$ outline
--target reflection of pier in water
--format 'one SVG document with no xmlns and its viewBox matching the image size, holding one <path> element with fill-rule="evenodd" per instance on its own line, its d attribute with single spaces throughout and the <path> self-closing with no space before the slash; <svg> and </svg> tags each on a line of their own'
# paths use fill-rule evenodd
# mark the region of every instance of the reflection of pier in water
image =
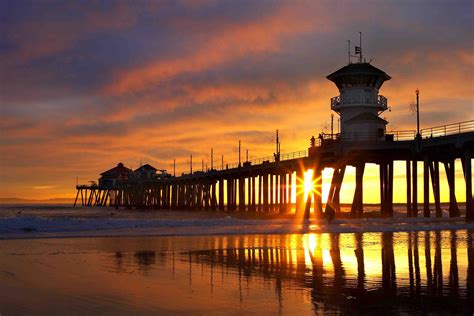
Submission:
<svg viewBox="0 0 474 316">
<path fill-rule="evenodd" d="M 254 284 L 263 282 L 268 288 L 274 288 L 279 304 L 283 304 L 283 297 L 288 290 L 306 291 L 316 310 L 362 311 L 377 308 L 383 311 L 389 307 L 398 311 L 415 310 L 424 312 L 429 311 L 466 312 L 474 302 L 474 255 L 473 244 L 474 232 L 458 231 L 432 232 L 330 234 L 247 236 L 225 236 L 199 237 L 197 249 L 209 249 L 180 252 L 167 252 L 174 247 L 168 243 L 159 251 L 141 251 L 129 253 L 115 253 L 116 270 L 122 270 L 124 266 L 138 266 L 140 273 L 146 274 L 156 265 L 172 270 L 173 279 L 176 266 L 181 268 L 181 274 L 189 275 L 189 285 L 193 284 L 195 278 L 206 278 L 212 293 L 216 284 L 237 284 L 241 301 L 246 299 L 243 293 Z"/>
<path fill-rule="evenodd" d="M 473 233 L 467 233 L 467 260 L 463 260 L 462 265 L 467 265 L 465 281 L 460 285 L 458 265 L 458 250 L 459 244 L 457 232 L 414 232 L 406 233 L 406 245 L 397 245 L 409 251 L 395 254 L 393 233 L 380 233 L 378 257 L 372 248 L 370 258 L 364 255 L 364 235 L 359 233 L 352 234 L 353 242 L 350 247 L 355 260 L 351 261 L 347 254 L 341 255 L 340 234 L 329 235 L 329 249 L 321 248 L 321 235 L 305 236 L 311 242 L 303 247 L 298 247 L 282 239 L 280 245 L 243 247 L 241 243 L 237 243 L 237 247 L 195 251 L 187 253 L 189 260 L 197 264 L 205 263 L 213 267 L 220 266 L 227 271 L 233 271 L 240 277 L 249 278 L 261 276 L 266 279 L 274 279 L 276 292 L 279 296 L 282 292 L 282 282 L 288 282 L 299 287 L 310 289 L 312 301 L 318 310 L 323 305 L 339 309 L 355 306 L 359 309 L 369 305 L 384 306 L 390 302 L 403 302 L 403 306 L 411 306 L 415 309 L 457 311 L 467 308 L 472 303 L 474 263 L 472 244 Z M 374 276 L 374 268 L 377 264 L 377 258 L 381 265 L 381 276 Z M 403 267 L 397 272 L 396 261 L 406 260 L 407 268 Z M 420 258 L 419 242 L 423 242 L 424 255 Z M 449 264 L 444 267 L 442 258 L 449 259 Z M 446 254 L 442 257 L 442 249 L 449 250 L 450 255 Z M 450 242 L 442 248 L 443 239 Z M 376 243 L 377 239 L 368 241 Z M 368 269 L 371 275 L 367 276 Z"/>
</svg>

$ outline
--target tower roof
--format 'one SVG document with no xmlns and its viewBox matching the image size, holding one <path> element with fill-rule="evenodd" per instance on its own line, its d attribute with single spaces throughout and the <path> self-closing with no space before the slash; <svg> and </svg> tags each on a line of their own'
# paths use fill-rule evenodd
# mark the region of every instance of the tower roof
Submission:
<svg viewBox="0 0 474 316">
<path fill-rule="evenodd" d="M 144 164 L 146 165 L 141 166 L 134 171 L 134 172 L 143 171 L 149 171 L 149 170 L 153 171 L 157 171 L 157 169 L 152 166 L 148 164 Z"/>
<path fill-rule="evenodd" d="M 369 63 L 354 63 L 345 66 L 327 76 L 327 79 L 333 81 L 338 78 L 343 76 L 352 75 L 371 75 L 382 76 L 386 81 L 392 78 L 381 70 L 377 68 Z"/>
<path fill-rule="evenodd" d="M 375 86 L 376 88 L 380 88 L 384 81 L 391 79 L 391 77 L 383 71 L 377 68 L 369 63 L 353 63 L 345 66 L 327 76 L 326 78 L 334 82 L 339 88 L 347 86 L 362 85 Z"/>
<path fill-rule="evenodd" d="M 123 177 L 127 176 L 133 172 L 134 171 L 124 166 L 123 163 L 118 163 L 117 166 L 102 173 L 101 174 L 104 178 L 108 177 L 110 178 Z"/>
</svg>

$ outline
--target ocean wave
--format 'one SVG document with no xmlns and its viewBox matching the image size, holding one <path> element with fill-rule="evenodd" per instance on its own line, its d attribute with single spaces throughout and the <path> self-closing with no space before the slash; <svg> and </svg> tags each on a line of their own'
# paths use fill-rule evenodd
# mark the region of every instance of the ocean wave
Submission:
<svg viewBox="0 0 474 316">
<path fill-rule="evenodd" d="M 321 232 L 338 233 L 403 231 L 474 229 L 474 224 L 465 222 L 461 219 L 437 218 L 401 218 L 383 219 L 379 218 L 353 219 L 338 219 L 329 225 L 320 220 L 270 219 L 245 219 L 229 217 L 202 219 L 125 219 L 103 218 L 56 218 L 21 216 L 0 218 L 0 238 L 6 239 L 13 238 L 25 238 L 87 236 L 100 236 L 183 235 L 236 234 L 276 234 L 299 233 L 316 233 Z"/>
</svg>

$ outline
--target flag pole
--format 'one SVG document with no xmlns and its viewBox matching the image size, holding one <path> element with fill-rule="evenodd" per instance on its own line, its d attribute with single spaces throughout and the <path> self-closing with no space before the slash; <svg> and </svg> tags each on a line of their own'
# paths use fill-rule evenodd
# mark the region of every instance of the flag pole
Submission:
<svg viewBox="0 0 474 316">
<path fill-rule="evenodd" d="M 350 45 L 350 40 L 347 40 L 348 44 L 348 64 L 350 64 L 351 60 L 350 61 L 351 56 Z"/>
</svg>

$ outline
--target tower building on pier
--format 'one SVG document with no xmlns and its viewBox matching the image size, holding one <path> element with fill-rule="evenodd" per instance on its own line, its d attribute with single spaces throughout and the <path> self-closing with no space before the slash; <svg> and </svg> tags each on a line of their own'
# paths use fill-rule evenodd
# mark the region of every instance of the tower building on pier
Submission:
<svg viewBox="0 0 474 316">
<path fill-rule="evenodd" d="M 344 140 L 359 141 L 384 140 L 385 136 L 387 121 L 380 117 L 381 113 L 388 109 L 386 98 L 378 93 L 384 82 L 392 78 L 381 70 L 366 62 L 359 62 L 357 63 L 351 63 L 344 67 L 327 76 L 330 81 L 334 82 L 339 90 L 339 96 L 331 98 L 330 106 L 332 110 L 339 114 L 340 118 L 340 138 Z"/>
</svg>

